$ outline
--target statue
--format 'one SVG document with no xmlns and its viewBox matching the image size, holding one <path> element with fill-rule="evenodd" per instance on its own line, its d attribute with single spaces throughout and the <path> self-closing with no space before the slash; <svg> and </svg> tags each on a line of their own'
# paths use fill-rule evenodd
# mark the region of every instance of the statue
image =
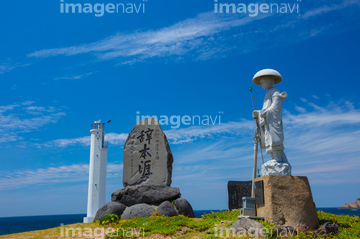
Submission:
<svg viewBox="0 0 360 239">
<path fill-rule="evenodd" d="M 282 102 L 287 96 L 286 92 L 279 93 L 281 92 L 273 85 L 280 83 L 282 80 L 280 73 L 271 69 L 265 69 L 256 73 L 253 79 L 253 83 L 257 85 L 261 85 L 266 91 L 262 109 L 253 111 L 252 117 L 258 121 L 259 129 L 260 132 L 255 132 L 260 134 L 260 145 L 261 149 L 266 149 L 266 153 L 271 155 L 271 160 L 262 165 L 261 176 L 272 175 L 291 175 L 291 167 L 284 152 L 284 137 L 282 117 Z"/>
</svg>

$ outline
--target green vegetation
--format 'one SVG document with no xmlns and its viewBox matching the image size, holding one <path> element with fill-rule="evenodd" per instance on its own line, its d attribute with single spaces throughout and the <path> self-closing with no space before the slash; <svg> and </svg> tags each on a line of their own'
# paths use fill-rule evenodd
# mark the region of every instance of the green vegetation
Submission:
<svg viewBox="0 0 360 239">
<path fill-rule="evenodd" d="M 118 215 L 116 214 L 109 214 L 106 216 L 102 217 L 100 221 L 99 220 L 99 225 L 104 225 L 112 223 L 118 223 L 119 221 L 120 220 Z"/>
<path fill-rule="evenodd" d="M 360 198 L 359 198 L 355 201 L 360 201 Z"/>
<path fill-rule="evenodd" d="M 120 239 L 127 238 L 207 238 L 211 239 L 220 238 L 235 238 L 233 237 L 228 237 L 224 234 L 221 234 L 226 237 L 218 237 L 221 230 L 227 231 L 238 218 L 239 212 L 238 210 L 235 211 L 224 211 L 203 215 L 201 219 L 197 218 L 189 218 L 182 216 L 170 217 L 160 216 L 159 214 L 144 218 L 128 219 L 117 221 L 116 217 L 104 218 L 102 219 L 104 223 L 99 228 L 108 229 L 117 230 L 117 232 L 112 232 L 108 233 L 106 238 Z M 321 225 L 327 222 L 332 222 L 339 225 L 340 230 L 336 235 L 320 236 L 316 238 L 337 238 L 347 239 L 360 238 L 360 218 L 341 215 L 340 216 L 319 211 L 318 214 Z M 89 227 L 94 229 L 99 227 L 99 220 L 98 222 L 86 224 L 80 223 L 46 230 L 22 233 L 17 234 L 0 236 L 0 238 L 11 238 L 15 239 L 30 238 L 62 238 L 60 233 L 68 228 L 75 228 L 84 229 Z M 315 238 L 314 232 L 305 233 L 301 232 L 299 235 L 292 237 L 298 239 Z M 261 223 L 269 230 L 275 226 L 264 221 L 259 220 L 260 224 Z M 86 237 L 75 236 L 75 238 L 90 238 Z M 276 238 L 275 235 L 266 238 Z"/>
<path fill-rule="evenodd" d="M 139 236 L 139 234 L 133 233 L 136 228 L 142 237 L 155 238 L 164 238 L 169 236 L 172 238 L 219 238 L 219 230 L 224 229 L 229 229 L 234 222 L 238 219 L 239 211 L 222 211 L 220 212 L 203 215 L 201 219 L 194 219 L 181 216 L 174 217 L 156 216 L 145 218 L 129 219 L 120 221 L 117 225 L 118 229 L 118 233 L 108 234 L 107 238 L 121 239 L 131 237 L 132 234 L 134 239 Z M 327 222 L 332 222 L 338 224 L 341 230 L 335 235 L 330 235 L 319 237 L 317 238 L 343 238 L 345 239 L 360 238 L 360 218 L 341 215 L 342 216 L 321 212 L 318 212 L 320 223 L 321 225 Z M 302 232 L 298 235 L 291 238 L 303 239 L 308 238 L 316 238 L 315 233 L 313 232 Z M 259 222 L 263 224 L 269 231 L 276 226 L 261 220 Z M 276 238 L 275 235 L 270 235 L 266 238 Z"/>
</svg>

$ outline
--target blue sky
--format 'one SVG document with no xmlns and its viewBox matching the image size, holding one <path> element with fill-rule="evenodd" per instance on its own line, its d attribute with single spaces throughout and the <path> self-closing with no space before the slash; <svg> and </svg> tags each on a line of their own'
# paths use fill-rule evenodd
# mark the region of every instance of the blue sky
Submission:
<svg viewBox="0 0 360 239">
<path fill-rule="evenodd" d="M 112 120 L 106 127 L 107 139 L 110 143 L 108 155 L 107 198 L 109 202 L 111 193 L 122 187 L 122 169 L 123 143 L 136 121 L 136 112 L 146 115 L 201 115 L 221 116 L 221 124 L 204 126 L 194 125 L 174 129 L 169 125 L 162 127 L 168 137 L 174 157 L 172 186 L 179 187 L 183 197 L 189 200 L 195 210 L 227 208 L 227 180 L 247 180 L 251 179 L 254 122 L 251 117 L 252 107 L 249 85 L 253 85 L 256 109 L 260 109 L 265 91 L 251 83 L 252 76 L 260 69 L 273 68 L 279 71 L 284 79 L 277 87 L 290 95 L 284 102 L 285 151 L 293 169 L 293 175 L 309 177 L 315 202 L 318 207 L 336 207 L 359 198 L 360 142 L 359 57 L 360 51 L 360 0 L 314 1 L 299 2 L 300 13 L 270 14 L 262 13 L 254 17 L 244 14 L 215 14 L 213 1 L 147 1 L 145 14 L 105 14 L 101 18 L 90 14 L 60 14 L 60 0 L 28 1 L 2 1 L 0 9 L 0 79 L 2 84 L 0 100 L 0 217 L 13 216 L 86 213 L 90 124 L 97 119 Z M 138 0 L 128 1 L 101 1 L 107 3 L 145 3 Z M 87 1 L 79 0 L 64 2 L 83 3 Z M 290 5 L 297 1 L 283 1 Z M 242 3 L 238 0 L 227 3 Z M 93 5 L 98 1 L 90 0 Z"/>
</svg>

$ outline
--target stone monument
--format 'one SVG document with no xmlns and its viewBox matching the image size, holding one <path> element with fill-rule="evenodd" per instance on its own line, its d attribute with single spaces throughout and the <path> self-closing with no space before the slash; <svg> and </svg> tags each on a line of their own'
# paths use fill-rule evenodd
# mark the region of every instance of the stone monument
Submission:
<svg viewBox="0 0 360 239">
<path fill-rule="evenodd" d="M 123 219 L 138 217 L 145 217 L 157 214 L 168 216 L 184 215 L 190 217 L 195 217 L 192 207 L 188 201 L 181 197 L 180 190 L 171 186 L 171 181 L 173 157 L 166 136 L 162 130 L 157 119 L 153 118 L 147 118 L 137 123 L 129 134 L 124 146 L 123 169 L 123 184 L 124 188 L 112 193 L 111 198 L 112 202 L 107 203 L 104 207 L 98 210 L 95 220 L 99 220 L 104 216 L 108 214 L 114 213 Z"/>
<path fill-rule="evenodd" d="M 291 175 L 291 167 L 284 152 L 284 137 L 282 117 L 282 103 L 287 96 L 286 92 L 279 93 L 281 92 L 273 85 L 280 83 L 282 81 L 282 77 L 279 72 L 271 69 L 265 69 L 256 73 L 253 79 L 253 83 L 257 85 L 261 85 L 266 91 L 265 97 L 263 103 L 263 108 L 260 110 L 255 110 L 253 113 L 253 118 L 257 120 L 260 127 L 261 145 L 261 149 L 266 149 L 266 153 L 271 155 L 271 160 L 262 165 L 261 176 L 272 175 Z"/>
<path fill-rule="evenodd" d="M 138 185 L 160 185 L 171 186 L 171 179 L 173 158 L 167 139 L 160 126 L 158 121 L 154 118 L 147 118 L 135 125 L 128 137 L 124 146 L 124 158 L 123 162 L 124 166 L 123 171 L 123 187 Z"/>
</svg>

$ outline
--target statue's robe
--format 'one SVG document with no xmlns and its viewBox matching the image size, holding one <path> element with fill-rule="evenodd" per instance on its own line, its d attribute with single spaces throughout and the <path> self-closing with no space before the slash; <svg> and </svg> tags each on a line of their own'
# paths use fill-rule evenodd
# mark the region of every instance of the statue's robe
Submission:
<svg viewBox="0 0 360 239">
<path fill-rule="evenodd" d="M 274 151 L 284 150 L 283 141 L 284 143 L 284 136 L 282 118 L 282 102 L 287 96 L 286 92 L 280 93 L 278 89 L 272 87 L 266 92 L 262 110 L 258 113 L 261 113 L 265 114 L 266 118 L 259 117 L 260 122 L 261 146 L 264 149 L 266 149 L 266 153 L 270 153 Z"/>
</svg>

